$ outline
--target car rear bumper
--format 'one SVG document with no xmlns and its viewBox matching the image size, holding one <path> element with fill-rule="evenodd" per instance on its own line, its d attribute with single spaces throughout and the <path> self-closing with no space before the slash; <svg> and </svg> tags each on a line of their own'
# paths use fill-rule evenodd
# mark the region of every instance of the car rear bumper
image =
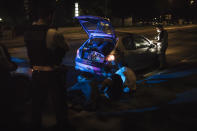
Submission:
<svg viewBox="0 0 197 131">
<path fill-rule="evenodd" d="M 91 73 L 94 74 L 100 75 L 104 75 L 106 73 L 104 69 L 105 69 L 105 66 L 111 66 L 111 69 L 113 70 L 117 67 L 114 65 L 109 65 L 107 64 L 94 62 L 82 59 L 80 59 L 76 58 L 75 63 L 75 69 L 78 70 Z M 114 71 L 110 71 L 112 72 Z"/>
</svg>

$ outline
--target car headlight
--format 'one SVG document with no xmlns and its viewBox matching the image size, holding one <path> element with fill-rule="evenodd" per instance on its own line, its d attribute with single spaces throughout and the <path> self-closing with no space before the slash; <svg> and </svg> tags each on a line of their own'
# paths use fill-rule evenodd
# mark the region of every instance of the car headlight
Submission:
<svg viewBox="0 0 197 131">
<path fill-rule="evenodd" d="M 115 56 L 113 55 L 108 55 L 106 59 L 108 61 L 114 61 L 115 60 Z"/>
</svg>

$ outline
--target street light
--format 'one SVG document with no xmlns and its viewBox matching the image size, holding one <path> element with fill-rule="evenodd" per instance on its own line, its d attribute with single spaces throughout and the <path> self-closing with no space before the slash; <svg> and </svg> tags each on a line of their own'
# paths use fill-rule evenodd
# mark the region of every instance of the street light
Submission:
<svg viewBox="0 0 197 131">
<path fill-rule="evenodd" d="M 190 5 L 193 5 L 194 4 L 194 0 L 191 0 L 190 3 Z"/>
<path fill-rule="evenodd" d="M 75 17 L 79 16 L 79 3 L 76 2 L 75 5 Z"/>
<path fill-rule="evenodd" d="M 0 22 L 4 21 L 2 20 L 4 19 L 0 18 Z"/>
</svg>

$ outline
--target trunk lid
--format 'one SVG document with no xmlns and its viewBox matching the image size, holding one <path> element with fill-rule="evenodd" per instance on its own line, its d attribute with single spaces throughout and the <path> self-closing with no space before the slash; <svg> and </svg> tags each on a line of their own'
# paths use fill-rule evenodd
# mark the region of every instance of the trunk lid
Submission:
<svg viewBox="0 0 197 131">
<path fill-rule="evenodd" d="M 74 18 L 78 19 L 81 25 L 86 32 L 88 34 L 89 38 L 96 37 L 109 37 L 115 40 L 116 36 L 113 28 L 110 22 L 101 17 L 91 16 L 79 16 Z"/>
</svg>

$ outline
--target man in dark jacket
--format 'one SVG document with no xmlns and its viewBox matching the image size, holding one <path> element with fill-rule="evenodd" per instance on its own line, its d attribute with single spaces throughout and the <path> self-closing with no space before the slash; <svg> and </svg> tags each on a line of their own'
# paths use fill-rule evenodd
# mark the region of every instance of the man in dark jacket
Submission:
<svg viewBox="0 0 197 131">
<path fill-rule="evenodd" d="M 52 100 L 54 109 L 56 113 L 56 125 L 61 128 L 64 127 L 68 123 L 67 116 L 66 90 L 64 86 L 66 71 L 62 69 L 61 63 L 62 59 L 69 48 L 67 44 L 64 39 L 63 35 L 59 33 L 56 29 L 50 28 L 49 26 L 51 22 L 53 14 L 53 8 L 46 5 L 50 3 L 48 1 L 44 3 L 39 3 L 36 14 L 37 13 L 36 17 L 38 18 L 30 27 L 25 33 L 24 39 L 26 44 L 28 56 L 33 70 L 32 77 L 33 86 L 32 107 L 32 121 L 35 128 L 42 128 L 42 118 L 43 112 L 46 102 L 49 98 Z"/>
<path fill-rule="evenodd" d="M 17 122 L 15 110 L 16 108 L 16 88 L 14 84 L 13 83 L 13 79 L 11 73 L 11 71 L 15 71 L 17 69 L 17 65 L 11 61 L 10 56 L 7 49 L 4 45 L 0 43 L 0 99 L 1 109 L 0 114 L 1 118 L 0 119 L 1 121 L 0 126 L 2 129 L 5 128 L 10 128 L 10 125 L 12 125 L 12 128 L 16 128 L 17 124 L 15 123 Z"/>
<path fill-rule="evenodd" d="M 157 42 L 158 50 L 159 57 L 160 67 L 158 68 L 163 69 L 166 65 L 166 55 L 165 55 L 168 45 L 168 32 L 164 29 L 162 25 L 158 25 L 157 24 L 156 29 L 158 33 L 157 39 L 156 44 Z"/>
</svg>

